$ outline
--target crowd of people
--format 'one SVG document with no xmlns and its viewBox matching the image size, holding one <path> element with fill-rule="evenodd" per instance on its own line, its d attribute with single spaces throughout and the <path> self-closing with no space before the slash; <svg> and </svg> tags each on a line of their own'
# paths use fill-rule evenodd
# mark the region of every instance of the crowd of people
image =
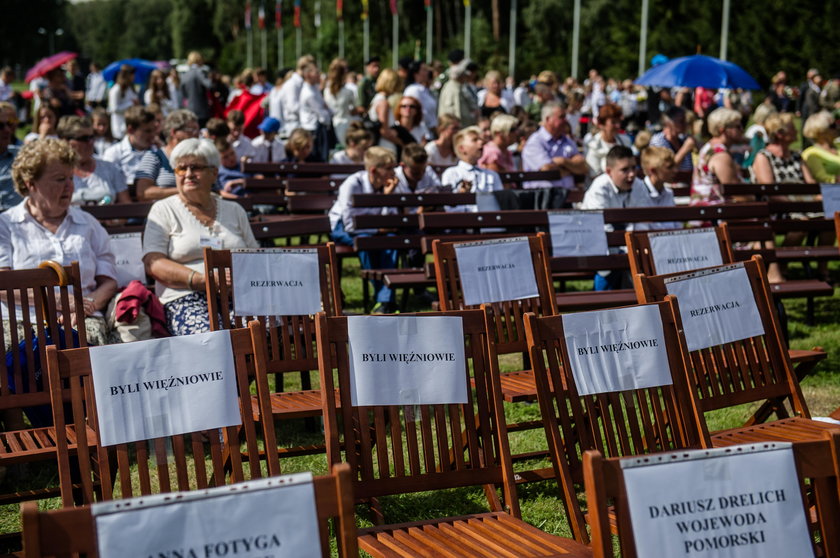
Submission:
<svg viewBox="0 0 840 558">
<path fill-rule="evenodd" d="M 44 260 L 80 260 L 89 340 L 101 344 L 117 339 L 102 319 L 117 291 L 114 256 L 103 228 L 77 205 L 153 201 L 143 240 L 143 260 L 164 310 L 166 326 L 175 335 L 209 330 L 201 249 L 257 247 L 244 209 L 232 200 L 247 193 L 242 162 L 326 162 L 364 165 L 364 169 L 345 178 L 329 216 L 333 241 L 351 246 L 356 236 L 377 232 L 355 229 L 353 216 L 376 210 L 352 207 L 354 193 L 496 192 L 508 189 L 499 173 L 514 171 L 558 171 L 554 179 L 525 182 L 514 207 L 553 209 L 567 207 L 568 191 L 584 187 L 583 209 L 674 205 L 675 199 L 667 185 L 677 180 L 691 183 L 691 204 L 723 203 L 722 184 L 742 181 L 747 171 L 754 182 L 837 182 L 840 178 L 837 121 L 840 110 L 840 75 L 826 81 L 818 70 L 809 70 L 803 85 L 793 89 L 782 71 L 772 78 L 772 89 L 755 108 L 750 91 L 644 88 L 591 71 L 583 82 L 546 70 L 521 84 L 495 70 L 484 72 L 461 51 L 452 51 L 445 65 L 405 59 L 395 68 L 383 68 L 379 57 L 368 59 L 359 75 L 342 58 L 331 61 L 325 74 L 312 56 L 304 56 L 272 85 L 266 69 L 247 70 L 232 79 L 209 70 L 199 52 L 190 53 L 184 71 L 156 69 L 138 90 L 135 67 L 123 66 L 109 85 L 95 63 L 85 78 L 75 60 L 32 81 L 32 105 L 12 90 L 13 72 L 0 70 L 0 270 L 29 268 Z M 362 267 L 396 267 L 395 252 L 360 253 Z M 393 311 L 393 292 L 377 282 L 375 312 Z M 790 150 L 798 136 L 793 115 L 801 116 L 804 153 Z M 596 288 L 616 288 L 615 277 L 596 277 Z M 32 113 L 31 132 L 20 139 L 17 127 Z M 438 177 L 431 165 L 450 167 Z M 447 210 L 472 211 L 476 206 L 458 206 Z"/>
</svg>

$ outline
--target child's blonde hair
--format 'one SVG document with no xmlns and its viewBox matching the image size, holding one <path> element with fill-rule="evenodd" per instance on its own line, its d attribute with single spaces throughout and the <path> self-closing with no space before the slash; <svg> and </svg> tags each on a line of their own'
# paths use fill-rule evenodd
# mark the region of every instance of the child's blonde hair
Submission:
<svg viewBox="0 0 840 558">
<path fill-rule="evenodd" d="M 396 165 L 396 158 L 393 152 L 382 147 L 376 146 L 372 146 L 365 151 L 364 160 L 365 169 L 370 170 L 376 168 L 380 168 Z"/>
<path fill-rule="evenodd" d="M 482 137 L 483 133 L 481 129 L 477 126 L 473 125 L 462 129 L 456 133 L 453 139 L 453 145 L 457 155 L 457 149 L 464 139 L 468 136 Z"/>
<path fill-rule="evenodd" d="M 641 152 L 641 161 L 642 169 L 647 173 L 649 169 L 657 169 L 669 164 L 675 163 L 674 154 L 669 148 L 654 146 L 648 146 Z"/>
</svg>

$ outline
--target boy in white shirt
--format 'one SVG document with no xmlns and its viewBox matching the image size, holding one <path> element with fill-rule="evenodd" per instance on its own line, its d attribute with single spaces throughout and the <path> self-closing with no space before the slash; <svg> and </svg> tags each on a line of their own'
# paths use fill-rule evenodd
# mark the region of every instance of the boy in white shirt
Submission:
<svg viewBox="0 0 840 558">
<path fill-rule="evenodd" d="M 440 177 L 444 189 L 456 193 L 475 193 L 479 194 L 488 193 L 504 189 L 501 179 L 498 173 L 494 171 L 477 167 L 477 163 L 481 156 L 484 143 L 481 130 L 476 126 L 470 126 L 458 132 L 453 139 L 454 151 L 459 160 L 456 166 L 447 168 Z M 478 210 L 476 205 L 447 207 L 447 211 L 461 211 L 474 212 Z"/>
<path fill-rule="evenodd" d="M 377 230 L 356 230 L 354 216 L 366 214 L 387 214 L 396 213 L 395 208 L 358 208 L 353 206 L 353 198 L 355 194 L 393 193 L 397 185 L 397 180 L 394 171 L 396 163 L 393 153 L 385 148 L 374 146 L 366 151 L 364 157 L 365 170 L 350 175 L 339 187 L 337 198 L 329 212 L 331 231 L 330 238 L 338 244 L 352 246 L 356 237 L 377 234 Z M 397 267 L 398 251 L 394 250 L 358 251 L 361 269 L 391 269 Z M 381 281 L 373 281 L 376 304 L 371 313 L 390 313 L 394 311 L 394 292 Z"/>
<path fill-rule="evenodd" d="M 244 113 L 241 110 L 235 109 L 229 112 L 227 116 L 227 124 L 230 132 L 228 136 L 228 140 L 236 152 L 237 159 L 241 162 L 243 160 L 250 160 L 253 155 L 252 141 L 243 134 L 245 119 Z"/>
<path fill-rule="evenodd" d="M 252 141 L 252 162 L 278 162 L 283 160 L 286 156 L 283 142 L 279 139 L 278 134 L 280 127 L 280 121 L 272 117 L 266 117 L 258 127 L 262 134 Z"/>
</svg>

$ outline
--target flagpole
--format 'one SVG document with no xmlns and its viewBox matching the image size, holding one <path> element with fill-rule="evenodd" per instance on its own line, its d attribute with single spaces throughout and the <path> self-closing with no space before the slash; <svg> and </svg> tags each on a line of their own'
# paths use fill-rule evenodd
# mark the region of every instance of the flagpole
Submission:
<svg viewBox="0 0 840 558">
<path fill-rule="evenodd" d="M 276 0 L 275 5 L 275 28 L 277 32 L 277 63 L 276 61 L 277 70 L 279 71 L 283 68 L 284 48 L 283 42 L 284 40 L 284 34 L 282 24 L 282 0 Z"/>
<path fill-rule="evenodd" d="M 572 49 L 571 72 L 571 77 L 578 78 L 580 30 L 580 0 L 574 0 L 573 19 L 573 38 Z"/>
<path fill-rule="evenodd" d="M 427 27 L 426 32 L 426 63 L 431 65 L 433 56 L 432 44 L 433 38 L 433 13 L 430 1 L 427 0 L 425 8 L 426 12 L 426 23 Z"/>
<path fill-rule="evenodd" d="M 250 1 L 246 2 L 245 15 L 245 24 L 247 39 L 246 66 L 249 68 L 253 67 L 253 44 L 252 27 L 251 6 Z"/>
<path fill-rule="evenodd" d="M 464 50 L 464 54 L 465 58 L 470 58 L 471 32 L 471 21 L 472 17 L 471 4 L 470 0 L 464 0 L 465 12 L 465 23 L 464 44 L 465 42 Z"/>
<path fill-rule="evenodd" d="M 314 24 L 316 32 L 316 64 L 320 66 L 322 65 L 321 58 L 321 4 L 320 0 L 316 0 L 314 7 Z"/>
<path fill-rule="evenodd" d="M 510 32 L 509 55 L 509 68 L 508 72 L 509 76 L 515 79 L 516 49 L 517 14 L 517 0 L 511 0 L 510 18 Z"/>
<path fill-rule="evenodd" d="M 393 53 L 392 57 L 393 61 L 392 65 L 395 70 L 398 66 L 398 60 L 399 56 L 398 45 L 398 15 L 393 13 L 392 18 L 392 49 Z"/>
<path fill-rule="evenodd" d="M 343 8 L 343 0 L 337 0 L 336 5 L 336 16 L 338 24 L 338 46 L 339 58 L 344 59 L 345 55 L 345 38 L 344 31 Z"/>
<path fill-rule="evenodd" d="M 280 70 L 284 67 L 284 31 L 281 26 L 277 31 L 278 50 L 277 61 L 277 69 Z"/>
<path fill-rule="evenodd" d="M 729 26 L 730 4 L 730 0 L 723 0 L 723 10 L 721 28 L 721 36 L 720 59 L 726 61 L 728 53 L 728 40 Z"/>
<path fill-rule="evenodd" d="M 648 22 L 649 0 L 642 0 L 641 28 L 639 49 L 638 72 L 638 76 L 641 76 L 644 72 L 645 68 L 648 30 Z"/>
<path fill-rule="evenodd" d="M 363 21 L 363 54 L 364 62 L 366 65 L 370 57 L 370 51 L 369 38 L 370 32 L 368 6 L 368 0 L 362 0 L 362 12 L 361 17 Z"/>
<path fill-rule="evenodd" d="M 295 0 L 294 7 L 295 12 L 294 13 L 295 40 L 296 46 L 296 61 L 302 56 L 302 34 L 300 14 L 301 10 L 301 0 Z"/>
</svg>

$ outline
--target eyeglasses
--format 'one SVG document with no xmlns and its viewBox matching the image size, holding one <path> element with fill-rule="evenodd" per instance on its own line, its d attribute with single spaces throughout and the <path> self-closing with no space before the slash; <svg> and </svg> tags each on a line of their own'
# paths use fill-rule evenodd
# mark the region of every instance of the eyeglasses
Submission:
<svg viewBox="0 0 840 558">
<path fill-rule="evenodd" d="M 0 128 L 4 128 L 7 127 L 11 129 L 15 128 L 18 124 L 18 120 L 14 119 L 10 119 L 12 120 L 4 121 L 0 121 Z"/>
<path fill-rule="evenodd" d="M 85 135 L 68 138 L 72 140 L 80 142 L 85 143 L 89 142 L 93 140 L 95 136 L 91 134 L 89 135 Z"/>
<path fill-rule="evenodd" d="M 402 105 L 400 105 L 400 108 L 407 108 L 415 110 L 419 110 L 420 107 L 416 105 L 406 104 Z"/>
<path fill-rule="evenodd" d="M 180 165 L 174 168 L 174 173 L 178 176 L 185 176 L 187 173 L 189 171 L 196 175 L 201 174 L 212 167 L 208 165 Z"/>
</svg>

